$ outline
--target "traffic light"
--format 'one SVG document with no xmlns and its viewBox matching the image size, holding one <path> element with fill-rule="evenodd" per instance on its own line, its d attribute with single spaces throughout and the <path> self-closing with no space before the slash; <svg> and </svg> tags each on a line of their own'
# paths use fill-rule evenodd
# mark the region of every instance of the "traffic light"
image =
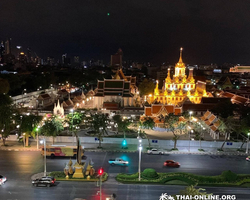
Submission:
<svg viewBox="0 0 250 200">
<path fill-rule="evenodd" d="M 98 175 L 100 175 L 101 176 L 104 172 L 103 168 L 100 168 L 98 171 Z"/>
</svg>

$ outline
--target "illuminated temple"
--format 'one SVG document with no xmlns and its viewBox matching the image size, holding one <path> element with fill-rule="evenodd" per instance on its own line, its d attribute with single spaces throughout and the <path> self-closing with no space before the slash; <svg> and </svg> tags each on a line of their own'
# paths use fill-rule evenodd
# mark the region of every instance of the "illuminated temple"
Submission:
<svg viewBox="0 0 250 200">
<path fill-rule="evenodd" d="M 207 95 L 206 88 L 201 89 L 196 86 L 195 80 L 193 77 L 193 68 L 189 69 L 189 73 L 188 78 L 185 73 L 186 67 L 182 60 L 182 51 L 183 49 L 181 47 L 180 52 L 180 57 L 178 62 L 175 66 L 175 72 L 172 78 L 171 77 L 170 72 L 170 68 L 168 68 L 168 74 L 163 85 L 162 89 L 158 89 L 158 81 L 156 81 L 156 87 L 154 90 L 154 94 L 149 96 L 148 101 L 149 99 L 149 103 L 160 103 L 170 105 L 180 106 L 182 102 L 188 98 L 192 103 L 199 104 L 201 101 L 202 97 L 207 97 Z"/>
</svg>

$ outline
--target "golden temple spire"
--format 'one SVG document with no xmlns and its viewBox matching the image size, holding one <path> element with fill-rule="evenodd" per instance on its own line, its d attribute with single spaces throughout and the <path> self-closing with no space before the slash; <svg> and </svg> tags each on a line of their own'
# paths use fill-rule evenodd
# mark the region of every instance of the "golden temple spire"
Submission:
<svg viewBox="0 0 250 200">
<path fill-rule="evenodd" d="M 182 58 L 182 54 L 183 48 L 181 46 L 180 51 L 180 56 L 178 64 L 179 63 L 183 63 Z"/>
<path fill-rule="evenodd" d="M 207 93 L 205 88 L 203 91 L 203 97 L 207 97 Z"/>
<path fill-rule="evenodd" d="M 158 80 L 156 80 L 156 86 L 154 90 L 154 95 L 159 95 L 158 84 Z"/>
<path fill-rule="evenodd" d="M 168 74 L 166 80 L 165 78 L 165 83 L 171 83 L 170 70 L 170 68 L 168 68 Z"/>
</svg>

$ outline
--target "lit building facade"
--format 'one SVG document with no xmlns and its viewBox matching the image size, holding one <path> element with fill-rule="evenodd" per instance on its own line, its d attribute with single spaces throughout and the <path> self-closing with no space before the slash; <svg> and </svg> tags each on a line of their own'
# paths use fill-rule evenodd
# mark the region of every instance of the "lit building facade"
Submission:
<svg viewBox="0 0 250 200">
<path fill-rule="evenodd" d="M 183 49 L 181 47 L 180 52 L 180 56 L 179 61 L 175 66 L 175 72 L 172 78 L 171 79 L 170 68 L 168 68 L 168 74 L 164 81 L 162 89 L 158 89 L 158 81 L 156 81 L 156 87 L 154 90 L 154 94 L 149 96 L 147 99 L 150 103 L 154 103 L 156 102 L 169 105 L 174 105 L 179 106 L 182 102 L 188 98 L 192 103 L 199 104 L 201 101 L 202 97 L 207 97 L 207 94 L 206 89 L 201 90 L 203 91 L 197 89 L 196 85 L 195 80 L 193 77 L 193 69 L 191 68 L 189 69 L 189 73 L 188 78 L 185 73 L 186 69 L 186 67 L 182 60 L 182 51 Z"/>
</svg>

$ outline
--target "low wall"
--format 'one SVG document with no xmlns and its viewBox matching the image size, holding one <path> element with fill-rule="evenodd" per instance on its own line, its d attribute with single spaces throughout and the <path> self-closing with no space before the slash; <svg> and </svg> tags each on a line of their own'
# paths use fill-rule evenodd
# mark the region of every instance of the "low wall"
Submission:
<svg viewBox="0 0 250 200">
<path fill-rule="evenodd" d="M 150 139 L 151 146 L 159 148 L 165 148 L 163 149 L 169 148 L 173 148 L 174 144 L 175 143 L 171 140 L 158 140 L 154 139 L 154 140 Z M 180 147 L 189 147 L 189 143 L 191 147 L 195 147 L 199 148 L 201 146 L 200 145 L 199 141 L 179 140 L 177 142 L 177 148 Z M 201 141 L 201 144 L 202 148 L 220 148 L 223 143 L 223 141 Z M 76 138 L 71 136 L 58 136 L 54 138 L 54 142 L 57 143 L 67 143 L 76 142 Z M 115 144 L 121 144 L 123 140 L 123 138 L 103 138 L 103 139 L 102 143 Z M 82 143 L 99 143 L 98 139 L 95 137 L 80 137 L 81 144 Z M 224 146 L 224 148 L 234 148 L 236 149 L 241 147 L 242 143 L 243 142 L 226 142 Z M 127 138 L 127 143 L 130 144 L 137 145 L 138 143 L 138 139 L 132 138 Z M 9 140 L 13 141 L 17 141 L 17 135 L 10 135 L 8 139 Z M 148 146 L 148 140 L 146 139 L 142 139 L 142 145 L 144 146 Z M 47 137 L 45 141 L 52 142 L 53 138 L 51 137 Z M 246 148 L 246 142 L 243 146 L 243 148 Z M 40 139 L 44 138 L 41 136 L 39 136 L 39 140 Z M 31 141 L 36 141 L 35 139 L 31 139 Z"/>
</svg>

